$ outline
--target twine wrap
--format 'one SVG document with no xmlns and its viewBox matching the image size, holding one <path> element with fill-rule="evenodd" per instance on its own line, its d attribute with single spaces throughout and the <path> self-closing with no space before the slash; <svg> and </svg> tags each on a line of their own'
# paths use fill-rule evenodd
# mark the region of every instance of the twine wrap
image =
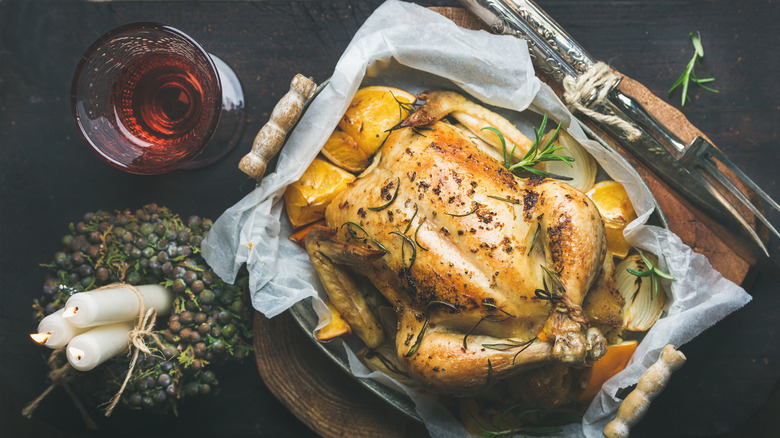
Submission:
<svg viewBox="0 0 780 438">
<path fill-rule="evenodd" d="M 564 90 L 563 98 L 570 110 L 579 112 L 600 123 L 610 125 L 623 131 L 625 136 L 630 140 L 636 140 L 641 134 L 640 130 L 618 116 L 603 113 L 590 109 L 582 103 L 584 99 L 592 100 L 595 104 L 604 100 L 610 89 L 610 85 L 619 79 L 604 62 L 597 62 L 583 74 L 577 77 L 566 76 L 562 83 Z M 594 98 L 589 97 L 596 93 Z"/>
<path fill-rule="evenodd" d="M 153 331 L 154 325 L 156 321 L 157 312 L 155 308 L 146 309 L 145 301 L 143 296 L 138 288 L 132 285 L 124 283 L 119 283 L 102 287 L 94 290 L 98 290 L 121 287 L 131 290 L 135 294 L 139 301 L 139 310 L 138 321 L 134 329 L 130 331 L 129 338 L 130 348 L 132 356 L 128 370 L 124 380 L 120 388 L 110 401 L 105 412 L 106 417 L 111 415 L 127 385 L 137 362 L 139 351 L 147 355 L 152 354 L 145 342 L 145 338 L 151 337 L 160 349 L 164 348 L 158 336 Z"/>
</svg>

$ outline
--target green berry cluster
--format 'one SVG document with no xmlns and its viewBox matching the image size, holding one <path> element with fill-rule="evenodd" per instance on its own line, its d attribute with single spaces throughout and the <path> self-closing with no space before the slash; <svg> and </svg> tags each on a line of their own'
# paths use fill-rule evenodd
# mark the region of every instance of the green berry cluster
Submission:
<svg viewBox="0 0 780 438">
<path fill-rule="evenodd" d="M 177 409 L 178 402 L 185 398 L 212 393 L 219 384 L 212 367 L 229 360 L 242 360 L 252 349 L 251 307 L 249 303 L 248 276 L 244 270 L 233 285 L 223 282 L 206 264 L 200 253 L 200 244 L 212 225 L 210 220 L 191 215 L 186 222 L 164 207 L 150 204 L 134 212 L 127 210 L 112 213 L 101 211 L 86 214 L 82 221 L 71 225 L 69 234 L 63 237 L 64 250 L 56 253 L 51 263 L 43 265 L 48 271 L 43 287 L 43 295 L 34 301 L 34 317 L 39 320 L 63 307 L 70 295 L 118 282 L 134 284 L 162 284 L 174 292 L 173 312 L 168 316 L 157 318 L 156 332 L 164 347 L 160 348 L 149 338 L 146 343 L 154 353 L 148 356 L 140 355 L 120 402 L 122 406 L 162 413 Z M 118 391 L 129 367 L 130 356 L 123 355 L 112 359 L 80 377 L 73 385 L 86 398 L 97 404 L 106 402 Z"/>
</svg>

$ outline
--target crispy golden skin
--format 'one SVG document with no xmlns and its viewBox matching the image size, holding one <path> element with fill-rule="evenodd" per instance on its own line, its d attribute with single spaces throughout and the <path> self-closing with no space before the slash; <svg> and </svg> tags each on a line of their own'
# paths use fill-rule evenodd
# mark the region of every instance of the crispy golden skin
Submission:
<svg viewBox="0 0 780 438">
<path fill-rule="evenodd" d="M 602 269 L 606 251 L 603 225 L 595 205 L 582 193 L 556 180 L 516 177 L 445 122 L 434 122 L 422 130 L 405 128 L 394 131 L 385 142 L 378 165 L 339 195 L 326 210 L 326 220 L 331 229 L 314 229 L 306 241 L 314 264 L 342 264 L 367 277 L 398 312 L 396 344 L 399 359 L 411 376 L 425 388 L 444 393 L 463 395 L 477 392 L 509 376 L 545 363 L 590 363 L 605 353 L 605 340 L 597 330 L 590 327 L 580 305 Z M 334 281 L 326 277 L 334 269 L 321 267 L 317 269 L 326 287 Z M 354 245 L 383 253 L 381 258 L 355 252 Z M 554 274 L 564 290 L 558 290 L 542 265 Z M 541 298 L 538 289 L 551 291 L 555 301 Z M 365 238 L 366 234 L 386 248 L 386 252 Z M 323 245 L 322 240 L 337 241 L 339 245 Z M 536 337 L 543 330 L 545 342 Z M 350 294 L 342 287 L 338 294 Z"/>
</svg>

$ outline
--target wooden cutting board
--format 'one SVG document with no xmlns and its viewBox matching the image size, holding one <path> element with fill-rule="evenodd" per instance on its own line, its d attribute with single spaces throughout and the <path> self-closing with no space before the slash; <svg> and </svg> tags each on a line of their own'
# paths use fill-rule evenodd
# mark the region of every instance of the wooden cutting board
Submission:
<svg viewBox="0 0 780 438">
<path fill-rule="evenodd" d="M 275 396 L 316 433 L 324 437 L 366 436 L 409 437 L 428 436 L 422 425 L 399 412 L 358 384 L 352 377 L 332 363 L 314 344 L 289 315 L 285 314 L 270 320 L 257 312 L 254 320 L 256 362 L 262 379 Z M 750 264 L 736 255 L 720 237 L 725 232 L 693 207 L 592 123 L 585 123 L 627 159 L 637 170 L 657 199 L 668 220 L 671 230 L 696 251 L 706 256 L 714 268 L 731 281 L 746 286 L 753 278 Z M 697 135 L 704 136 L 682 113 L 655 96 L 641 84 L 625 76 L 619 89 L 638 100 L 646 109 L 675 133 L 687 144 Z M 432 8 L 463 27 L 473 29 L 484 28 L 480 21 L 461 8 Z M 542 77 L 560 96 L 561 91 L 557 84 Z"/>
</svg>

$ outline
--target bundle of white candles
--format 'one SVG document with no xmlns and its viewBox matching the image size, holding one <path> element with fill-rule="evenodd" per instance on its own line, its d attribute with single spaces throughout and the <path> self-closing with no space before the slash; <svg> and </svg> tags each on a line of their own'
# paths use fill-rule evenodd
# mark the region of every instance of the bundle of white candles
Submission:
<svg viewBox="0 0 780 438">
<path fill-rule="evenodd" d="M 38 333 L 30 335 L 35 341 L 53 349 L 66 347 L 66 355 L 71 366 L 80 371 L 88 371 L 127 349 L 129 345 L 130 335 L 140 311 L 141 302 L 134 291 L 126 287 L 117 287 L 77 293 L 68 299 L 64 308 L 45 317 L 39 324 Z M 145 309 L 155 308 L 158 315 L 170 314 L 174 294 L 168 289 L 157 284 L 136 286 L 144 300 Z"/>
</svg>

